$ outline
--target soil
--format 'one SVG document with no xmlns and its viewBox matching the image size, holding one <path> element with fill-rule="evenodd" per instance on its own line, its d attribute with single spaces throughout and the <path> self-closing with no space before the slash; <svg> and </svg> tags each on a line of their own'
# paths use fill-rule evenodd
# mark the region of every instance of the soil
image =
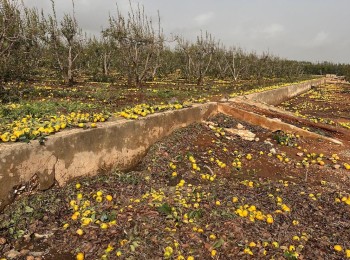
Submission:
<svg viewBox="0 0 350 260">
<path fill-rule="evenodd" d="M 145 157 L 135 169 L 127 172 L 112 171 L 107 174 L 76 179 L 65 187 L 55 187 L 45 192 L 23 191 L 15 202 L 0 215 L 0 259 L 48 259 L 63 260 L 76 259 L 80 252 L 88 259 L 192 259 L 256 259 L 345 259 L 350 257 L 350 171 L 345 168 L 350 161 L 348 131 L 339 124 L 349 122 L 349 108 L 350 88 L 348 84 L 320 86 L 279 106 L 303 116 L 299 119 L 246 105 L 241 108 L 271 117 L 277 117 L 285 121 L 343 141 L 343 146 L 322 141 L 300 137 L 281 132 L 272 132 L 220 114 L 200 124 L 195 124 L 177 131 L 152 146 Z M 137 90 L 124 89 L 127 97 L 110 95 L 110 101 L 101 96 L 98 102 L 119 106 L 142 101 L 145 94 Z M 255 140 L 248 141 L 225 130 L 242 127 L 256 134 Z M 158 93 L 154 100 L 163 100 L 164 96 Z M 90 96 L 97 91 L 91 86 Z M 116 90 L 119 86 L 105 86 Z M 177 85 L 170 90 L 177 91 Z M 74 99 L 71 90 L 68 95 Z"/>
<path fill-rule="evenodd" d="M 317 132 L 317 125 L 326 125 L 331 126 L 328 130 L 327 127 L 319 127 L 318 130 L 322 131 L 331 136 L 337 137 L 341 136 L 342 139 L 349 141 L 350 139 L 350 128 L 345 128 L 340 125 L 340 123 L 350 123 L 350 109 L 349 105 L 350 91 L 350 84 L 343 83 L 345 84 L 331 84 L 315 87 L 310 91 L 300 96 L 296 97 L 281 104 L 282 108 L 302 116 L 310 121 L 311 121 L 311 127 Z M 334 129 L 339 132 L 334 133 Z M 333 131 L 331 130 L 333 126 Z"/>
<path fill-rule="evenodd" d="M 294 112 L 298 111 L 305 115 L 315 118 L 321 118 L 330 120 L 341 121 L 349 122 L 350 118 L 350 109 L 349 105 L 350 91 L 350 84 L 344 84 L 331 84 L 315 87 L 310 91 L 298 97 L 296 97 L 283 103 L 284 108 Z"/>
<path fill-rule="evenodd" d="M 144 83 L 141 87 L 127 87 L 125 80 L 118 80 L 110 83 L 96 82 L 77 82 L 74 86 L 68 87 L 59 82 L 50 81 L 46 82 L 22 82 L 18 83 L 14 82 L 8 83 L 5 87 L 6 95 L 0 96 L 0 104 L 15 103 L 38 103 L 42 104 L 51 103 L 56 104 L 57 111 L 64 114 L 72 111 L 65 111 L 66 102 L 76 105 L 83 112 L 103 112 L 107 111 L 111 113 L 118 111 L 126 107 L 131 107 L 140 103 L 155 104 L 173 102 L 182 102 L 186 100 L 192 99 L 197 101 L 202 100 L 218 101 L 223 98 L 227 97 L 231 94 L 271 85 L 283 83 L 286 79 L 265 79 L 263 85 L 254 80 L 242 80 L 234 82 L 230 81 L 206 79 L 204 85 L 200 86 L 187 83 L 183 79 L 173 80 L 164 79 L 161 81 L 153 81 Z"/>
<path fill-rule="evenodd" d="M 287 144 L 281 145 L 280 139 L 285 133 L 273 133 L 265 129 L 235 120 L 227 116 L 220 114 L 205 122 L 180 129 L 152 146 L 147 155 L 133 171 L 123 172 L 113 171 L 106 175 L 78 179 L 63 188 L 57 187 L 45 192 L 23 195 L 0 216 L 0 256 L 6 256 L 10 250 L 20 253 L 17 259 L 25 259 L 34 255 L 39 259 L 75 259 L 79 252 L 84 253 L 86 259 L 192 259 L 245 259 L 345 259 L 350 246 L 350 205 L 350 172 L 344 168 L 343 163 L 350 162 L 349 148 L 303 138 L 291 137 Z M 255 141 L 247 141 L 228 132 L 225 128 L 236 128 L 240 124 L 257 135 Z M 248 216 L 240 215 L 240 207 L 247 210 Z M 92 220 L 85 226 L 83 216 Z M 303 164 L 304 157 L 308 158 L 309 166 Z M 341 246 L 341 251 L 334 250 L 335 245 Z M 84 232 L 80 236 L 76 233 L 79 228 Z M 316 158 L 323 161 L 324 165 L 317 163 Z M 334 162 L 335 152 L 340 157 Z M 71 218 L 80 213 L 76 220 Z M 108 201 L 106 194 L 111 196 Z M 242 166 L 237 166 L 238 160 Z"/>
</svg>

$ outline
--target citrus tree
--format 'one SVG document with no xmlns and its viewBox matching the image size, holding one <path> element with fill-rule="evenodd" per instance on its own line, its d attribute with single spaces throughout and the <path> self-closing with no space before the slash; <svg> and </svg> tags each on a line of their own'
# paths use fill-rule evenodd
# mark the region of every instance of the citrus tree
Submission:
<svg viewBox="0 0 350 260">
<path fill-rule="evenodd" d="M 123 15 L 119 9 L 117 9 L 117 16 L 109 18 L 109 26 L 103 33 L 105 37 L 108 37 L 113 40 L 114 45 L 119 53 L 118 57 L 122 58 L 119 68 L 123 74 L 127 76 L 129 86 L 133 85 L 140 86 L 148 78 L 152 78 L 155 74 L 160 65 L 160 56 L 164 43 L 164 39 L 160 23 L 159 13 L 158 16 L 158 26 L 155 28 L 151 19 L 144 13 L 144 8 L 139 5 L 138 4 L 136 9 L 130 4 L 130 10 L 126 16 Z"/>
</svg>

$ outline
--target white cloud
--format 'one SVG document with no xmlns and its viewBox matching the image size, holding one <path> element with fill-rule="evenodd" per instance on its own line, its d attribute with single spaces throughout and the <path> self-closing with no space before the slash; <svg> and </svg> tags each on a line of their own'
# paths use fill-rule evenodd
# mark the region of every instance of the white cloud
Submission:
<svg viewBox="0 0 350 260">
<path fill-rule="evenodd" d="M 199 26 L 205 25 L 214 17 L 214 13 L 212 12 L 206 12 L 208 13 L 203 13 L 196 16 L 195 16 L 193 20 L 199 25 L 201 25 Z"/>
<path fill-rule="evenodd" d="M 334 38 L 333 40 L 328 33 L 324 31 L 321 31 L 316 34 L 317 35 L 312 36 L 312 35 L 308 38 L 300 39 L 299 43 L 296 45 L 302 48 L 310 49 L 321 48 L 328 46 L 331 46 L 332 42 L 334 42 Z"/>
<path fill-rule="evenodd" d="M 253 40 L 257 41 L 261 41 L 265 42 L 270 41 L 270 45 L 272 43 L 276 43 L 276 39 L 282 34 L 286 31 L 284 26 L 280 24 L 276 23 L 273 23 L 269 24 L 264 26 L 264 25 L 253 26 L 248 33 L 249 37 Z"/>
<path fill-rule="evenodd" d="M 175 1 L 153 0 L 131 0 L 133 8 L 138 2 L 145 5 L 145 13 L 156 22 L 157 10 L 160 10 L 161 22 L 165 34 L 181 34 L 185 37 L 194 40 L 200 29 L 207 30 L 228 46 L 238 45 L 245 49 L 260 52 L 268 49 L 277 55 L 294 59 L 313 60 L 329 60 L 350 63 L 350 37 L 348 26 L 350 19 L 348 12 L 350 5 L 350 0 L 339 0 L 335 6 L 333 1 L 329 0 L 319 1 L 318 5 L 311 4 L 316 1 L 305 1 L 299 0 L 297 5 L 294 1 L 271 0 L 267 1 L 251 0 L 223 0 L 219 1 L 205 0 L 179 0 Z M 93 32 L 98 35 L 102 28 L 108 26 L 108 15 L 116 16 L 116 2 L 124 15 L 129 11 L 129 0 L 75 0 L 76 13 L 79 24 L 86 31 Z M 51 13 L 51 5 L 50 0 L 24 0 L 26 5 L 44 9 L 46 13 Z M 64 12 L 71 12 L 72 0 L 55 0 L 59 20 Z"/>
<path fill-rule="evenodd" d="M 262 29 L 261 33 L 267 37 L 270 38 L 272 38 L 278 35 L 283 32 L 285 30 L 283 25 L 275 23 L 271 24 Z"/>
<path fill-rule="evenodd" d="M 329 37 L 328 33 L 327 33 L 323 31 L 322 31 L 318 33 L 317 34 L 312 41 L 313 45 L 319 46 L 324 44 L 328 42 L 329 38 Z"/>
</svg>

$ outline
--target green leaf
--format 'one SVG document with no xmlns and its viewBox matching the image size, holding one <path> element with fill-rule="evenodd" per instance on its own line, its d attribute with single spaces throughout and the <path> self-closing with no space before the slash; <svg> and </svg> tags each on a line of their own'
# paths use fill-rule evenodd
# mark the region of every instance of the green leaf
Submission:
<svg viewBox="0 0 350 260">
<path fill-rule="evenodd" d="M 170 205 L 166 203 L 163 204 L 163 205 L 157 208 L 157 209 L 160 213 L 164 213 L 166 215 L 171 215 L 172 211 Z"/>
<path fill-rule="evenodd" d="M 289 260 L 296 260 L 297 258 L 293 253 L 286 251 L 288 252 L 284 252 L 284 256 Z"/>
<path fill-rule="evenodd" d="M 139 245 L 138 241 L 133 241 L 131 245 L 130 246 L 131 251 L 134 252 L 135 252 L 136 249 Z"/>
<path fill-rule="evenodd" d="M 213 249 L 219 248 L 223 245 L 225 241 L 221 238 L 215 242 L 212 246 Z"/>
<path fill-rule="evenodd" d="M 103 222 L 108 220 L 109 218 L 107 214 L 105 213 L 103 213 L 100 218 L 101 221 Z"/>
<path fill-rule="evenodd" d="M 23 236 L 25 233 L 25 231 L 23 230 L 18 230 L 17 233 L 17 237 L 19 238 L 23 237 Z"/>
<path fill-rule="evenodd" d="M 202 217 L 203 215 L 202 210 L 200 209 L 192 211 L 188 214 L 188 215 L 190 219 L 198 219 Z"/>
<path fill-rule="evenodd" d="M 34 209 L 28 206 L 26 206 L 25 209 L 25 213 L 31 213 L 35 210 Z"/>
<path fill-rule="evenodd" d="M 23 135 L 19 137 L 19 141 L 22 142 L 24 142 L 29 143 L 30 141 L 30 140 L 27 136 Z"/>
</svg>

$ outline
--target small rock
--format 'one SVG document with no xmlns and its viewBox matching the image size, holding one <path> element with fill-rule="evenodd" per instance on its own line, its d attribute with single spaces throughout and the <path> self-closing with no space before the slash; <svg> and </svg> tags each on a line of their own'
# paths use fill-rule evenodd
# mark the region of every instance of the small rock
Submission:
<svg viewBox="0 0 350 260">
<path fill-rule="evenodd" d="M 241 130 L 235 129 L 229 128 L 231 129 L 226 129 L 226 131 L 232 134 L 238 135 L 239 136 L 244 140 L 250 141 L 254 141 L 256 135 L 250 131 L 248 130 Z"/>
<path fill-rule="evenodd" d="M 27 249 L 26 249 L 22 249 L 20 252 L 22 256 L 26 255 L 31 251 Z"/>
<path fill-rule="evenodd" d="M 46 234 L 42 234 L 34 233 L 34 235 L 35 237 L 40 239 L 43 238 L 48 238 L 52 236 L 54 234 L 51 232 Z"/>
<path fill-rule="evenodd" d="M 255 138 L 255 142 L 259 142 L 261 140 L 258 138 L 259 137 Z"/>
<path fill-rule="evenodd" d="M 342 165 L 336 164 L 332 166 L 335 168 L 333 169 L 339 169 L 341 166 Z"/>
<path fill-rule="evenodd" d="M 18 257 L 22 254 L 21 253 L 13 249 L 11 250 L 6 253 L 5 252 L 5 257 L 11 259 L 13 259 Z"/>
<path fill-rule="evenodd" d="M 275 154 L 277 153 L 275 148 L 271 148 L 273 149 L 270 149 L 270 153 Z"/>
<path fill-rule="evenodd" d="M 28 256 L 27 256 L 26 260 L 35 260 L 34 256 L 30 255 Z"/>
<path fill-rule="evenodd" d="M 28 234 L 27 234 L 23 236 L 24 240 L 25 241 L 29 241 L 31 239 L 31 235 L 33 234 L 30 233 Z"/>
<path fill-rule="evenodd" d="M 225 97 L 219 100 L 221 101 L 218 102 L 228 102 L 229 100 L 229 99 Z"/>
<path fill-rule="evenodd" d="M 216 126 L 216 123 L 209 121 L 204 121 L 203 123 L 207 124 L 209 126 Z"/>
<path fill-rule="evenodd" d="M 0 245 L 4 245 L 7 241 L 5 238 L 1 237 L 0 238 Z"/>
<path fill-rule="evenodd" d="M 298 152 L 297 155 L 297 156 L 302 157 L 304 154 L 302 152 Z"/>
<path fill-rule="evenodd" d="M 264 141 L 264 145 L 265 144 L 272 146 L 273 146 L 273 142 L 272 144 L 268 139 Z"/>
<path fill-rule="evenodd" d="M 245 128 L 242 124 L 238 123 L 237 125 L 237 129 L 244 129 Z"/>
<path fill-rule="evenodd" d="M 44 252 L 30 252 L 31 255 L 35 257 L 40 257 L 44 255 L 46 253 Z"/>
</svg>

